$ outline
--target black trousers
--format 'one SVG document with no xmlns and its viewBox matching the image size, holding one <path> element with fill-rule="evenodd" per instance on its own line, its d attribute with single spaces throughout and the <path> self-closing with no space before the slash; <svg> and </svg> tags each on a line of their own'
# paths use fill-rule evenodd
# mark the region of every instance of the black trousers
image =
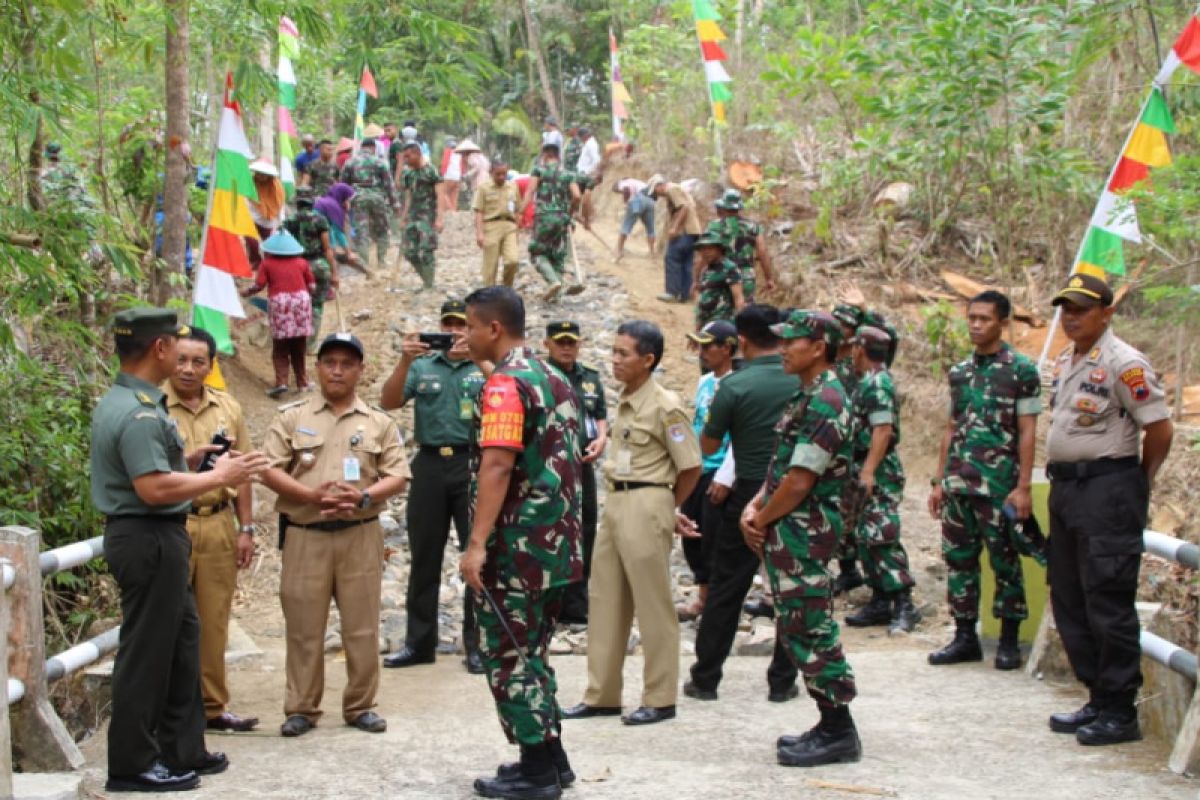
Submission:
<svg viewBox="0 0 1200 800">
<path fill-rule="evenodd" d="M 108 771 L 111 776 L 131 776 L 143 772 L 158 760 L 175 769 L 190 768 L 201 763 L 205 755 L 204 733 L 206 721 L 200 681 L 199 621 L 189 579 L 190 541 L 186 529 L 184 517 L 121 517 L 108 519 L 104 539 L 104 553 L 121 594 L 122 622 L 112 681 L 112 715 L 108 733 Z"/>
<path fill-rule="evenodd" d="M 470 535 L 469 474 L 469 455 L 465 452 L 444 456 L 421 449 L 411 462 L 412 479 L 406 515 L 411 560 L 407 597 L 406 645 L 420 654 L 434 654 L 439 640 L 438 601 L 445 550 L 452 520 L 457 534 L 459 551 L 465 549 Z M 465 649 L 471 651 L 479 649 L 479 629 L 476 621 L 472 589 L 465 592 L 462 635 Z"/>
<path fill-rule="evenodd" d="M 582 544 L 584 567 L 584 580 L 567 586 L 564 593 L 562 615 L 564 621 L 586 621 L 588 614 L 588 580 L 590 573 L 598 522 L 597 489 L 594 465 L 589 463 L 583 465 L 581 476 L 582 492 Z"/>
<path fill-rule="evenodd" d="M 1055 622 L 1076 677 L 1090 688 L 1093 701 L 1102 706 L 1131 713 L 1138 688 L 1142 685 L 1139 638 L 1140 629 L 1135 602 L 1148 506 L 1148 483 L 1142 469 L 1135 468 L 1083 480 L 1053 480 L 1049 500 L 1051 527 L 1048 558 L 1049 581 Z"/>
<path fill-rule="evenodd" d="M 761 564 L 758 556 L 746 546 L 739 525 L 740 514 L 762 485 L 738 480 L 725 504 L 717 539 L 707 598 L 695 646 L 696 660 L 690 670 L 693 683 L 700 689 L 715 690 L 721 681 L 723 663 L 729 654 L 736 635 L 744 601 Z M 777 637 L 772 660 L 767 672 L 769 688 L 773 691 L 786 690 L 795 684 L 798 670 Z"/>
<path fill-rule="evenodd" d="M 682 550 L 689 567 L 692 571 L 696 585 L 709 585 L 718 532 L 721 524 L 722 509 L 709 501 L 707 493 L 716 471 L 709 471 L 701 474 L 693 491 L 681 507 L 682 513 L 696 523 L 701 534 L 701 538 L 685 538 L 681 540 Z"/>
</svg>

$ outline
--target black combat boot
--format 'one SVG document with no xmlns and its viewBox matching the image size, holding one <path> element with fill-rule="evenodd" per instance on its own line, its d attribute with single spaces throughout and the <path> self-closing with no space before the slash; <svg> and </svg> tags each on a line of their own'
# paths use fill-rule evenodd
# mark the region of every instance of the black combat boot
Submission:
<svg viewBox="0 0 1200 800">
<path fill-rule="evenodd" d="M 888 633 L 891 635 L 901 633 L 909 633 L 913 631 L 921 619 L 921 614 L 912 602 L 910 590 L 905 589 L 893 594 L 891 605 L 891 618 Z"/>
<path fill-rule="evenodd" d="M 860 760 L 862 751 L 857 731 L 847 705 L 831 708 L 821 707 L 821 721 L 813 729 L 798 737 L 781 737 L 777 751 L 777 762 L 785 766 L 813 767 L 826 764 L 856 762 Z"/>
<path fill-rule="evenodd" d="M 888 625 L 892 620 L 892 605 L 887 595 L 879 590 L 874 590 L 871 600 L 856 613 L 849 615 L 845 618 L 846 624 L 852 627 L 862 627 Z"/>
<path fill-rule="evenodd" d="M 484 797 L 511 800 L 558 800 L 562 794 L 557 771 L 548 744 L 543 743 L 536 745 L 521 745 L 521 759 L 517 770 L 504 769 L 507 774 L 502 776 L 498 773 L 495 778 L 478 778 L 474 783 L 475 792 Z"/>
<path fill-rule="evenodd" d="M 567 788 L 573 784 L 576 778 L 560 738 L 554 738 L 547 741 L 547 745 L 558 776 L 559 785 L 563 788 Z M 521 762 L 509 762 L 501 765 L 497 770 L 497 777 L 511 779 L 520 775 Z"/>
<path fill-rule="evenodd" d="M 838 561 L 839 567 L 839 574 L 834 583 L 833 591 L 835 595 L 846 593 L 855 588 L 864 585 L 865 581 L 862 574 L 858 569 L 856 559 L 841 559 Z"/>
<path fill-rule="evenodd" d="M 928 662 L 932 665 L 945 665 L 968 662 L 981 661 L 983 657 L 981 645 L 975 629 L 977 619 L 956 619 L 957 628 L 954 639 L 947 646 L 928 655 Z"/>
<path fill-rule="evenodd" d="M 1019 634 L 1020 620 L 1004 618 L 1002 622 L 1001 634 L 994 662 L 995 668 L 999 670 L 1015 670 L 1021 666 L 1021 656 L 1019 640 Z"/>
</svg>

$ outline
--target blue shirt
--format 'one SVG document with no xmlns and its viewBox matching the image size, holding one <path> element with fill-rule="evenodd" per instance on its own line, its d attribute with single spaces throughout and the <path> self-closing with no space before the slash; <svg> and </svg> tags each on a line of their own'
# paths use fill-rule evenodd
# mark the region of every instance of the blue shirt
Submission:
<svg viewBox="0 0 1200 800">
<path fill-rule="evenodd" d="M 702 434 L 717 387 L 720 380 L 714 373 L 710 372 L 703 375 L 698 381 L 694 402 L 695 412 L 693 420 L 693 427 L 698 437 Z M 730 441 L 729 436 L 725 435 L 722 440 L 721 446 L 714 454 L 703 456 L 702 465 L 702 472 L 707 473 L 717 470 L 724 461 Z"/>
<path fill-rule="evenodd" d="M 303 150 L 295 157 L 294 164 L 295 168 L 298 173 L 305 173 L 310 163 L 319 159 L 319 149 L 315 149 L 310 153 Z"/>
</svg>

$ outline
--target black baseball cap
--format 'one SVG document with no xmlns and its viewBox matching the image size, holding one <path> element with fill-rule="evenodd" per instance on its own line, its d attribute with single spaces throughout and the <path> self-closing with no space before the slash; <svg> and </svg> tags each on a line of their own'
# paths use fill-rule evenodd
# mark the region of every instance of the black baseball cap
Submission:
<svg viewBox="0 0 1200 800">
<path fill-rule="evenodd" d="M 163 335 L 186 336 L 191 330 L 185 325 L 180 325 L 175 311 L 162 308 L 144 306 L 124 310 L 114 315 L 112 328 L 115 338 L 120 339 L 141 340 Z"/>
<path fill-rule="evenodd" d="M 365 350 L 363 344 L 357 337 L 350 333 L 346 332 L 339 332 L 328 335 L 321 343 L 316 354 L 318 359 L 322 356 L 327 349 L 340 346 L 354 350 L 358 355 L 360 359 L 365 359 Z"/>
<path fill-rule="evenodd" d="M 720 344 L 737 345 L 737 330 L 733 323 L 725 320 L 715 320 L 708 323 L 698 331 L 688 333 L 687 337 L 698 344 L 705 345 L 716 343 Z"/>
<path fill-rule="evenodd" d="M 581 330 L 579 324 L 574 321 L 564 320 L 551 322 L 546 326 L 546 334 L 549 339 L 556 340 L 568 338 L 578 340 L 581 338 Z"/>
<path fill-rule="evenodd" d="M 440 319 L 444 320 L 448 318 L 454 318 L 466 321 L 466 305 L 462 300 L 452 299 L 442 303 L 440 314 Z"/>
</svg>

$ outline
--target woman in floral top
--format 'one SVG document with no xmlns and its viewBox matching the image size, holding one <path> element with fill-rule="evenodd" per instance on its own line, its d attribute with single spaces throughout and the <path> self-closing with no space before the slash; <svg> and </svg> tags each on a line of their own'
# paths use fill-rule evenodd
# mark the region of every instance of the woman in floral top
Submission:
<svg viewBox="0 0 1200 800">
<path fill-rule="evenodd" d="M 269 317 L 272 336 L 272 358 L 275 374 L 275 385 L 266 392 L 271 397 L 280 396 L 288 390 L 287 378 L 289 365 L 295 373 L 297 390 L 304 391 L 310 387 L 306 376 L 305 353 L 307 337 L 312 333 L 312 294 L 316 288 L 315 279 L 298 241 L 289 232 L 281 231 L 268 238 L 261 246 L 265 258 L 257 271 L 255 283 L 242 291 L 243 296 L 249 296 L 267 288 L 269 300 Z"/>
</svg>

